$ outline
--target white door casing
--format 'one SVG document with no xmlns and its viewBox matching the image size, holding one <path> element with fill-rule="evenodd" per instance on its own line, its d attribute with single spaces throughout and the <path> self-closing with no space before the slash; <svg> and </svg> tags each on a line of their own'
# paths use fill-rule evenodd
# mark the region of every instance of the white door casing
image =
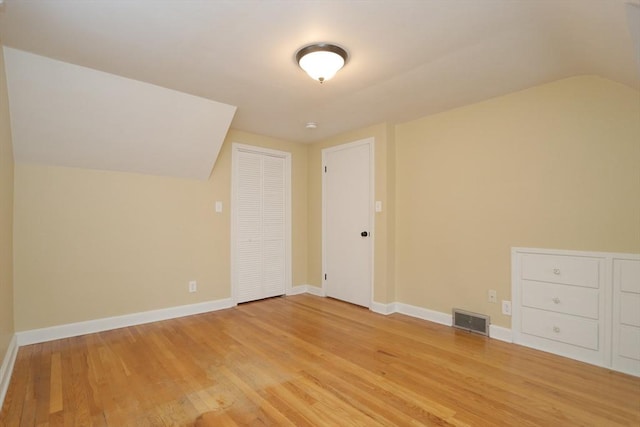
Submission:
<svg viewBox="0 0 640 427">
<path fill-rule="evenodd" d="M 323 162 L 323 293 L 328 296 L 366 307 L 371 307 L 373 292 L 373 266 L 374 230 L 373 204 L 374 196 L 374 138 L 369 138 L 351 143 L 333 147 L 322 150 Z"/>
<path fill-rule="evenodd" d="M 285 294 L 291 287 L 291 153 L 234 143 L 232 147 L 231 231 L 231 286 L 233 302 L 238 303 Z"/>
</svg>

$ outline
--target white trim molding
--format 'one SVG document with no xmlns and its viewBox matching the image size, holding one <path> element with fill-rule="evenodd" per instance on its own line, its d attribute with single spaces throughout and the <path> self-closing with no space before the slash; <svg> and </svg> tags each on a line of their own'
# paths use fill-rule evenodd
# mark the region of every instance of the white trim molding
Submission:
<svg viewBox="0 0 640 427">
<path fill-rule="evenodd" d="M 302 285 L 296 285 L 291 287 L 286 290 L 286 296 L 297 295 L 306 293 L 310 292 L 308 290 L 309 285 L 304 284 Z"/>
<path fill-rule="evenodd" d="M 231 298 L 216 300 L 199 303 L 125 315 L 73 323 L 19 332 L 16 333 L 18 346 L 22 346 L 93 333 L 176 318 L 220 310 L 235 306 Z"/>
<path fill-rule="evenodd" d="M 447 326 L 453 326 L 453 319 L 451 314 L 436 311 L 403 303 L 393 303 L 391 304 L 387 304 L 387 306 L 394 304 L 396 312 Z M 489 337 L 498 340 L 510 343 L 514 342 L 511 329 L 495 325 L 489 325 Z"/>
<path fill-rule="evenodd" d="M 495 325 L 489 325 L 489 337 L 498 340 L 510 343 L 513 343 L 513 335 L 511 329 Z"/>
<path fill-rule="evenodd" d="M 395 302 L 387 304 L 375 303 L 371 310 L 375 312 L 387 315 L 395 312 L 413 317 L 418 318 L 447 326 L 453 326 L 453 320 L 452 315 L 407 304 Z M 489 337 L 498 340 L 510 343 L 514 342 L 511 329 L 495 325 L 489 325 Z"/>
<path fill-rule="evenodd" d="M 398 313 L 404 314 L 413 317 L 418 318 L 436 323 L 448 326 L 452 326 L 453 320 L 451 314 L 444 313 L 423 308 L 403 303 L 395 303 L 396 307 Z"/>
<path fill-rule="evenodd" d="M 44 328 L 18 332 L 13 336 L 0 367 L 0 407 L 2 406 L 9 384 L 18 352 L 18 348 L 22 346 L 110 330 L 215 311 L 231 308 L 236 305 L 232 298 L 216 300 L 125 315 L 73 323 Z M 398 313 L 452 327 L 452 315 L 407 304 L 395 302 L 385 304 L 373 301 L 370 311 L 384 315 Z M 325 296 L 323 288 L 312 285 L 304 284 L 290 287 L 286 295 L 296 295 L 306 293 L 321 297 Z M 498 326 L 490 325 L 490 338 L 512 343 L 512 333 L 510 329 Z"/>
<path fill-rule="evenodd" d="M 322 287 L 320 287 L 308 284 L 303 284 L 299 285 L 293 286 L 291 288 L 287 289 L 286 294 L 288 296 L 303 294 L 307 293 L 316 296 L 325 297 L 326 295 Z"/>
<path fill-rule="evenodd" d="M 395 302 L 384 304 L 386 303 L 381 303 L 374 301 L 373 301 L 370 306 L 370 310 L 376 313 L 384 315 L 388 315 L 397 312 L 396 304 Z"/>
<path fill-rule="evenodd" d="M 322 287 L 318 287 L 313 285 L 308 285 L 307 289 L 307 293 L 317 296 L 324 297 L 326 296 L 325 291 Z"/>
<path fill-rule="evenodd" d="M 10 342 L 5 355 L 0 366 L 0 409 L 3 405 L 4 401 L 9 385 L 18 351 L 18 343 L 16 335 L 14 334 Z"/>
</svg>

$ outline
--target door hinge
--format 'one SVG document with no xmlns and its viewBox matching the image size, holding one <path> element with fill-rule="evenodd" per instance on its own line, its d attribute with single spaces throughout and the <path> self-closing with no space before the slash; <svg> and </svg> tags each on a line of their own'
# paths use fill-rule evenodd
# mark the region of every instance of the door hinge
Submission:
<svg viewBox="0 0 640 427">
<path fill-rule="evenodd" d="M 324 274 L 324 280 L 327 280 L 327 274 Z"/>
<path fill-rule="evenodd" d="M 324 166 L 324 171 L 326 174 L 327 170 L 327 166 Z"/>
</svg>

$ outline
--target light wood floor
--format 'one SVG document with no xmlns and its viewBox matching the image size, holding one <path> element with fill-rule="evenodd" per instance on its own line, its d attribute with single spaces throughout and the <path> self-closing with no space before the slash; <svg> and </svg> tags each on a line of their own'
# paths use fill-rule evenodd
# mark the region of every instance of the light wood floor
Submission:
<svg viewBox="0 0 640 427">
<path fill-rule="evenodd" d="M 228 425 L 339 426 L 415 425 L 462 426 L 593 426 L 640 425 L 640 379 L 533 350 L 400 315 L 383 316 L 336 300 L 301 295 L 254 302 L 222 311 L 29 346 L 20 348 L 10 387 L 0 417 L 2 426 L 223 426 Z"/>
</svg>

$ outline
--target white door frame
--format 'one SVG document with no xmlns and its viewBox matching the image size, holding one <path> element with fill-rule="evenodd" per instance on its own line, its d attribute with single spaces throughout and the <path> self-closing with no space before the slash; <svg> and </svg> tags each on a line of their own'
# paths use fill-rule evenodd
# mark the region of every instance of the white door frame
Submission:
<svg viewBox="0 0 640 427">
<path fill-rule="evenodd" d="M 239 152 L 247 152 L 284 158 L 285 162 L 285 275 L 285 294 L 291 293 L 292 285 L 292 263 L 291 236 L 292 232 L 291 209 L 291 153 L 287 152 L 233 142 L 232 147 L 231 190 L 231 207 L 230 211 L 231 217 L 231 253 L 230 262 L 231 296 L 233 305 L 237 305 L 237 293 L 236 254 L 237 244 L 236 240 L 237 232 L 237 213 L 238 179 L 237 175 L 238 169 L 237 165 Z"/>
<path fill-rule="evenodd" d="M 327 286 L 325 278 L 327 267 L 326 262 L 327 258 L 326 251 L 326 234 L 327 230 L 326 217 L 326 175 L 325 171 L 327 154 L 333 152 L 361 145 L 366 145 L 369 147 L 370 163 L 369 167 L 370 173 L 369 179 L 370 181 L 370 204 L 369 208 L 370 216 L 370 240 L 371 272 L 370 295 L 369 308 L 373 307 L 374 299 L 374 276 L 375 264 L 374 260 L 375 236 L 375 216 L 374 212 L 375 188 L 375 137 L 371 137 L 356 141 L 322 149 L 322 252 L 322 274 L 321 278 L 322 288 L 322 296 L 327 296 Z"/>
</svg>

